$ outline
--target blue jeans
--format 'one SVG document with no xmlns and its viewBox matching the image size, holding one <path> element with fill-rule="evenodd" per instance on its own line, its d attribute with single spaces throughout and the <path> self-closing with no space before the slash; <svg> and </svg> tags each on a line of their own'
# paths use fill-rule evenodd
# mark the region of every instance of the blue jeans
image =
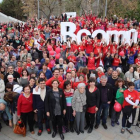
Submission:
<svg viewBox="0 0 140 140">
<path fill-rule="evenodd" d="M 42 109 L 38 109 L 37 114 L 37 118 L 38 126 L 39 130 L 43 130 L 43 124 L 42 120 L 45 119 L 45 123 L 46 129 L 50 129 L 49 120 L 45 113 L 46 112 Z"/>
<path fill-rule="evenodd" d="M 100 119 L 102 113 L 102 124 L 106 124 L 106 122 L 108 115 L 109 104 L 107 103 L 101 103 L 101 104 L 98 111 L 96 115 L 96 124 L 99 125 L 100 123 Z"/>
</svg>

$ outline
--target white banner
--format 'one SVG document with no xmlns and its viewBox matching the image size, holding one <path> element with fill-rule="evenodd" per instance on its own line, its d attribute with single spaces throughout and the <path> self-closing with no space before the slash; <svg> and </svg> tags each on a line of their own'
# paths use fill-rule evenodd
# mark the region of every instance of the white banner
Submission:
<svg viewBox="0 0 140 140">
<path fill-rule="evenodd" d="M 76 12 L 66 12 L 67 16 L 67 18 L 70 18 L 70 16 L 75 17 L 76 17 Z"/>
</svg>

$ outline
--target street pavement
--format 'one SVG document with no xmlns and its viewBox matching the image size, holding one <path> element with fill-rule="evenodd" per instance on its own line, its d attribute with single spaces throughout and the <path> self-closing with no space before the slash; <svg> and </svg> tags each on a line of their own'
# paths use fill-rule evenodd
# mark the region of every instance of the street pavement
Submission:
<svg viewBox="0 0 140 140">
<path fill-rule="evenodd" d="M 64 134 L 65 140 L 140 140 L 140 132 L 137 132 L 134 125 L 133 127 L 132 125 L 132 129 L 134 134 L 132 135 L 130 135 L 126 130 L 124 134 L 122 134 L 120 133 L 121 127 L 121 125 L 115 125 L 115 127 L 112 127 L 110 123 L 110 119 L 108 117 L 107 124 L 108 128 L 106 131 L 101 124 L 97 130 L 94 129 L 92 133 L 90 134 L 88 134 L 86 130 L 84 133 L 84 134 L 77 135 L 76 133 L 71 133 L 69 132 Z M 0 140 L 60 140 L 59 134 L 57 134 L 55 138 L 52 138 L 52 136 L 48 134 L 46 130 L 44 130 L 41 136 L 38 136 L 37 134 L 38 130 L 36 127 L 35 132 L 35 133 L 33 136 L 28 130 L 26 136 L 26 137 L 21 136 L 23 135 L 18 135 L 13 133 L 13 129 L 9 127 L 2 123 L 2 127 L 3 127 L 0 133 Z M 121 117 L 120 119 L 120 124 L 121 122 Z M 137 118 L 136 119 L 137 121 Z M 136 124 L 136 121 L 135 122 Z"/>
</svg>

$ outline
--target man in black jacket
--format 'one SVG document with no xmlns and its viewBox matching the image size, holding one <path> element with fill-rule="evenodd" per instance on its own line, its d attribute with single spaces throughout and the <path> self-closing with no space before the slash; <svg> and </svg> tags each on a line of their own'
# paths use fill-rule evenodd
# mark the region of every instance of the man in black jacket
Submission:
<svg viewBox="0 0 140 140">
<path fill-rule="evenodd" d="M 118 73 L 115 69 L 112 73 L 112 76 L 108 77 L 108 79 L 107 83 L 111 85 L 112 87 L 112 93 L 113 97 L 112 95 L 112 101 L 110 105 L 109 112 L 109 117 L 111 118 L 113 108 L 115 101 L 116 97 L 117 87 L 116 88 L 115 84 L 118 79 Z"/>
<path fill-rule="evenodd" d="M 16 81 L 17 83 L 17 78 L 20 78 L 20 76 L 18 72 L 14 71 L 14 69 L 12 65 L 9 65 L 8 67 L 8 71 L 4 78 L 5 85 L 8 81 L 8 78 L 7 80 L 8 75 L 13 75 L 15 83 Z"/>
<path fill-rule="evenodd" d="M 107 75 L 106 77 L 105 75 L 101 77 L 100 80 L 101 83 L 97 85 L 98 90 L 99 88 L 100 94 L 100 102 L 99 109 L 96 115 L 96 122 L 95 129 L 96 129 L 98 128 L 100 123 L 100 118 L 102 112 L 102 124 L 105 130 L 106 129 L 107 129 L 106 121 L 107 121 L 108 112 L 109 106 L 111 102 L 112 98 L 112 90 L 111 85 L 107 83 L 108 77 L 107 79 Z"/>
<path fill-rule="evenodd" d="M 42 122 L 44 116 L 45 119 L 46 129 L 49 135 L 50 134 L 51 134 L 50 126 L 49 124 L 49 120 L 45 112 L 45 105 L 44 103 L 47 92 L 47 91 L 49 88 L 50 87 L 46 87 L 45 80 L 46 79 L 40 78 L 38 81 L 38 89 L 37 93 L 39 94 L 36 94 L 36 91 L 33 91 L 33 107 L 34 111 L 37 115 L 37 120 L 39 129 L 38 133 L 39 137 L 42 133 L 43 129 L 43 124 Z"/>
</svg>

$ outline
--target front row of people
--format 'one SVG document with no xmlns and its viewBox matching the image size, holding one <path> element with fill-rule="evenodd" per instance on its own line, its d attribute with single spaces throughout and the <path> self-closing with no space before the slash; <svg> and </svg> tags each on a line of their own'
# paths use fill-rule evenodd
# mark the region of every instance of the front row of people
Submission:
<svg viewBox="0 0 140 140">
<path fill-rule="evenodd" d="M 139 96 L 138 92 L 134 88 L 134 83 L 132 82 L 128 83 L 128 89 L 123 88 L 124 83 L 122 79 L 118 79 L 116 83 L 117 91 L 115 95 L 113 94 L 113 90 L 110 84 L 107 83 L 107 78 L 105 75 L 100 78 L 100 84 L 95 85 L 96 82 L 94 78 L 89 78 L 88 85 L 85 85 L 85 83 L 79 83 L 76 90 L 72 89 L 70 81 L 65 81 L 63 90 L 59 88 L 59 81 L 55 79 L 52 82 L 52 87 L 47 87 L 45 83 L 45 79 L 41 78 L 38 81 L 38 85 L 33 91 L 33 95 L 29 85 L 25 86 L 21 94 L 15 93 L 9 93 L 11 92 L 5 94 L 4 99 L 0 99 L 0 111 L 5 110 L 9 118 L 9 125 L 12 126 L 12 117 L 9 112 L 9 108 L 7 102 L 13 105 L 15 109 L 14 113 L 17 112 L 18 118 L 21 118 L 26 127 L 27 121 L 28 123 L 30 132 L 34 135 L 34 116 L 37 116 L 38 130 L 39 128 L 38 135 L 41 136 L 43 129 L 43 125 L 42 121 L 45 120 L 45 127 L 48 133 L 51 134 L 50 122 L 52 122 L 53 131 L 52 136 L 54 138 L 58 131 L 61 139 L 64 139 L 63 131 L 62 130 L 63 126 L 65 126 L 66 130 L 72 132 L 76 131 L 77 134 L 84 133 L 84 128 L 89 133 L 93 132 L 94 123 L 95 125 L 95 129 L 99 128 L 101 118 L 104 129 L 107 129 L 107 120 L 109 107 L 114 97 L 115 98 L 115 102 L 119 102 L 122 106 L 122 111 L 123 115 L 122 120 L 122 126 L 121 133 L 125 133 L 125 128 L 131 135 L 133 132 L 131 129 L 131 125 L 134 120 L 136 109 L 139 103 Z M 113 107 L 111 118 L 111 125 L 114 126 L 116 122 L 119 126 L 119 119 L 121 112 L 116 112 Z M 86 120 L 86 127 L 85 124 L 85 118 Z M 15 106 L 17 102 L 17 107 Z"/>
</svg>

